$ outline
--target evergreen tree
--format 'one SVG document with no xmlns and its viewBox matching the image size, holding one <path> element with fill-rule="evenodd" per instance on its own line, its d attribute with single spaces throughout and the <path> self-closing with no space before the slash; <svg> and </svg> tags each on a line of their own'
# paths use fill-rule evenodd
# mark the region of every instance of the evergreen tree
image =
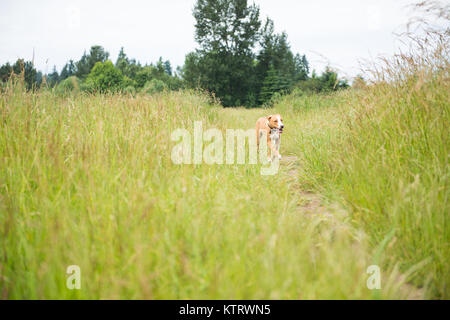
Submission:
<svg viewBox="0 0 450 320">
<path fill-rule="evenodd" d="M 273 66 L 274 65 L 271 65 L 263 82 L 262 85 L 260 96 L 260 100 L 264 103 L 270 101 L 270 100 L 274 94 L 275 93 L 281 91 L 279 90 L 283 90 L 285 85 L 282 80 L 278 73 Z"/>
<path fill-rule="evenodd" d="M 11 65 L 9 64 L 11 63 L 6 63 L 0 67 L 0 81 L 3 82 L 7 82 L 10 77 L 13 70 Z"/>
<path fill-rule="evenodd" d="M 169 60 L 168 60 L 164 62 L 164 68 L 166 73 L 170 76 L 172 76 L 172 68 Z"/>
<path fill-rule="evenodd" d="M 52 87 L 56 85 L 58 83 L 59 79 L 59 75 L 56 69 L 56 65 L 55 67 L 54 65 L 52 73 L 48 74 L 47 77 L 47 81 L 48 85 Z"/>
<path fill-rule="evenodd" d="M 115 66 L 121 71 L 123 75 L 135 81 L 137 76 L 138 72 L 142 70 L 142 68 L 141 64 L 134 59 L 129 59 L 125 53 L 123 47 L 122 47 L 117 58 Z"/>
<path fill-rule="evenodd" d="M 135 79 L 137 74 L 142 68 L 141 64 L 134 59 L 129 59 L 127 67 L 123 73 L 126 76 L 134 80 Z"/>
<path fill-rule="evenodd" d="M 89 54 L 84 53 L 80 60 L 76 64 L 77 71 L 76 76 L 82 79 L 85 79 L 92 69 L 97 62 L 104 62 L 109 58 L 109 53 L 105 51 L 103 47 L 99 46 L 92 46 L 90 50 Z"/>
<path fill-rule="evenodd" d="M 23 79 L 27 88 L 28 89 L 32 89 L 36 87 L 36 76 L 37 72 L 33 65 L 33 63 L 29 61 L 26 62 L 22 59 L 18 59 L 14 65 L 12 66 L 12 70 L 14 74 L 21 76 L 23 76 Z"/>
<path fill-rule="evenodd" d="M 268 17 L 261 31 L 260 50 L 257 57 L 255 90 L 259 96 L 259 103 L 263 104 L 267 102 L 275 92 L 282 91 L 288 91 L 296 81 L 307 79 L 308 69 L 309 67 L 305 56 L 302 57 L 299 55 L 294 56 L 291 50 L 288 42 L 286 33 L 276 34 L 274 30 L 274 24 Z M 275 88 L 271 83 L 276 78 Z M 272 87 L 272 92 L 269 91 Z"/>
<path fill-rule="evenodd" d="M 117 68 L 125 75 L 129 65 L 129 61 L 126 54 L 125 55 L 124 49 L 122 46 L 115 64 L 116 68 Z"/>
<path fill-rule="evenodd" d="M 89 65 L 88 58 L 88 56 L 85 51 L 81 58 L 77 63 L 76 61 L 76 67 L 77 69 L 76 76 L 82 79 L 86 78 L 87 76 L 90 72 L 91 68 Z"/>
<path fill-rule="evenodd" d="M 320 82 L 321 80 L 322 86 L 321 91 L 336 91 L 339 89 L 347 88 L 349 86 L 346 80 L 340 80 L 336 71 L 333 70 L 329 67 L 327 67 L 320 77 Z"/>
<path fill-rule="evenodd" d="M 162 58 L 161 56 L 156 64 L 156 68 L 160 76 L 161 75 L 163 74 L 166 73 L 165 65 L 162 59 Z"/>
<path fill-rule="evenodd" d="M 36 88 L 39 88 L 41 85 L 43 81 L 44 76 L 41 71 L 37 71 L 35 75 L 34 83 L 35 83 Z"/>
<path fill-rule="evenodd" d="M 295 72 L 294 81 L 296 82 L 300 81 L 305 80 L 308 78 L 309 72 L 309 63 L 307 60 L 305 55 L 301 56 L 297 53 L 294 59 L 295 68 Z"/>
<path fill-rule="evenodd" d="M 76 67 L 73 61 L 74 60 L 69 60 L 69 62 L 65 64 L 60 74 L 59 81 L 62 81 L 76 74 Z"/>
</svg>

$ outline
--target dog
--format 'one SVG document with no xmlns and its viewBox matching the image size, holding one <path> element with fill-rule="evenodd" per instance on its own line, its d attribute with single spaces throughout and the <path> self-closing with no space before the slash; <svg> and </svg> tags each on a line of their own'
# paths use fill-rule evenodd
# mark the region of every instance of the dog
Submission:
<svg viewBox="0 0 450 320">
<path fill-rule="evenodd" d="M 281 160 L 281 156 L 279 152 L 281 140 L 281 134 L 283 133 L 284 125 L 282 116 L 279 114 L 276 114 L 265 117 L 259 118 L 256 123 L 256 135 L 258 150 L 260 141 L 265 131 L 266 133 L 268 149 L 268 161 L 271 162 L 273 157 L 277 157 Z M 272 151 L 272 157 L 271 155 Z"/>
</svg>

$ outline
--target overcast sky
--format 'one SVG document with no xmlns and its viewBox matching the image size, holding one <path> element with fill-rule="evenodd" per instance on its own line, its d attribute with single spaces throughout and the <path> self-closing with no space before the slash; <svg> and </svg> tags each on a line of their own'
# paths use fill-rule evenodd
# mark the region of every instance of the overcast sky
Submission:
<svg viewBox="0 0 450 320">
<path fill-rule="evenodd" d="M 121 46 L 125 48 L 127 55 L 144 63 L 155 62 L 160 56 L 171 61 L 173 66 L 182 65 L 186 54 L 195 49 L 193 8 L 195 0 L 153 0 L 139 1 L 131 0 L 123 1 L 73 0 L 69 1 L 47 0 L 34 1 L 14 0 L 0 0 L 0 63 L 13 62 L 20 57 L 31 61 L 34 47 L 36 68 L 44 72 L 50 72 L 54 65 L 60 70 L 69 59 L 78 60 L 85 50 L 96 44 L 103 46 L 110 54 L 110 59 L 115 62 Z M 397 46 L 393 32 L 406 22 L 411 12 L 404 7 L 417 1 L 407 0 L 340 0 L 254 0 L 260 6 L 262 17 L 269 16 L 275 23 L 276 31 L 286 31 L 294 53 L 306 54 L 313 68 L 321 71 L 327 63 L 349 76 L 354 76 L 359 72 L 358 61 L 375 57 L 380 54 L 392 54 Z"/>
</svg>

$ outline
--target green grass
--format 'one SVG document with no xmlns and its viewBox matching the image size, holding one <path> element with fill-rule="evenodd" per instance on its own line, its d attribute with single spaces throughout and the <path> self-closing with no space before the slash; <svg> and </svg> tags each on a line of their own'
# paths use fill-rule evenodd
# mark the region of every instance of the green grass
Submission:
<svg viewBox="0 0 450 320">
<path fill-rule="evenodd" d="M 387 245 L 382 251 L 385 266 L 394 265 L 407 274 L 414 270 L 407 278 L 415 286 L 424 288 L 427 297 L 438 298 L 450 298 L 450 277 L 448 262 L 450 257 L 449 192 L 449 175 L 448 158 L 450 141 L 448 127 L 450 121 L 448 77 L 432 77 L 419 86 L 418 81 L 407 81 L 398 86 L 378 84 L 361 91 L 352 90 L 327 97 L 307 97 L 291 95 L 278 102 L 277 107 L 288 119 L 298 117 L 303 119 L 292 129 L 300 133 L 291 137 L 290 151 L 301 155 L 302 163 L 301 180 L 304 186 L 322 194 L 331 201 L 337 201 L 350 212 L 353 226 L 364 229 L 369 238 L 370 247 L 375 248 L 387 240 Z M 313 110 L 307 105 L 318 99 L 329 106 L 324 108 Z M 302 124 L 309 121 L 307 129 Z"/>
<path fill-rule="evenodd" d="M 154 96 L 88 95 L 79 94 L 63 98 L 48 91 L 27 94 L 18 87 L 10 87 L 0 98 L 0 292 L 3 299 L 102 299 L 106 298 L 187 299 L 381 299 L 417 297 L 448 297 L 448 270 L 445 261 L 448 256 L 448 227 L 445 218 L 448 171 L 444 152 L 448 142 L 442 132 L 448 112 L 436 117 L 414 117 L 414 121 L 427 121 L 427 142 L 435 146 L 434 153 L 423 152 L 412 159 L 406 144 L 401 158 L 395 158 L 393 146 L 385 150 L 386 158 L 377 157 L 385 132 L 365 132 L 364 127 L 376 125 L 368 119 L 356 129 L 349 124 L 349 115 L 358 116 L 356 103 L 363 93 L 350 92 L 332 96 L 288 97 L 270 110 L 223 109 L 199 93 L 189 92 L 168 93 Z M 204 128 L 253 128 L 256 118 L 278 111 L 283 113 L 287 130 L 283 136 L 282 154 L 298 156 L 299 182 L 294 182 L 289 172 L 293 167 L 283 164 L 276 176 L 260 176 L 260 165 L 176 165 L 172 163 L 170 133 L 177 128 L 193 129 L 193 121 L 202 120 Z M 382 289 L 371 291 L 366 286 L 366 267 L 378 263 L 382 269 Z M 81 266 L 82 290 L 66 289 L 66 267 L 73 264 Z M 314 190 L 323 201 L 317 213 L 307 211 L 304 190 Z M 424 143 L 408 141 L 419 149 Z M 398 130 L 384 123 L 386 130 Z M 416 287 L 406 286 L 406 281 L 412 282 Z M 422 129 L 413 132 L 418 138 Z"/>
<path fill-rule="evenodd" d="M 449 154 L 450 76 L 448 30 L 438 30 L 439 21 L 449 23 L 446 11 L 434 2 L 425 1 L 415 6 L 435 16 L 428 24 L 419 19 L 408 26 L 404 51 L 371 67 L 368 74 L 374 81 L 369 85 L 359 82 L 358 88 L 327 95 L 307 95 L 296 91 L 275 101 L 272 109 L 224 109 L 201 92 L 185 91 L 148 95 L 88 95 L 81 92 L 60 94 L 47 88 L 28 93 L 20 82 L 0 85 L 0 296 L 4 299 L 404 299 L 413 298 L 450 299 Z M 194 121 L 203 121 L 203 128 L 234 129 L 252 129 L 258 117 L 281 112 L 286 123 L 280 152 L 292 160 L 281 164 L 279 173 L 273 176 L 261 176 L 260 165 L 175 165 L 171 160 L 171 133 L 177 128 L 192 130 Z M 69 290 L 66 286 L 68 265 L 78 265 L 81 269 L 81 290 Z M 369 290 L 366 285 L 368 267 L 375 264 L 381 268 L 381 290 Z"/>
<path fill-rule="evenodd" d="M 373 84 L 328 95 L 307 95 L 296 91 L 275 101 L 272 109 L 223 108 L 201 92 L 185 91 L 148 95 L 88 95 L 81 92 L 62 95 L 50 90 L 24 91 L 20 81 L 2 86 L 0 100 L 0 298 L 7 299 L 368 299 L 450 298 L 449 163 L 449 85 L 448 36 L 430 31 L 425 33 L 425 39 L 417 39 L 415 52 L 395 56 L 375 68 Z M 261 176 L 260 165 L 176 165 L 171 161 L 172 131 L 181 128 L 193 130 L 194 121 L 202 121 L 204 130 L 215 127 L 225 134 L 226 129 L 253 129 L 258 117 L 281 112 L 286 124 L 280 152 L 288 158 L 275 176 Z M 78 265 L 81 269 L 81 290 L 69 290 L 66 286 L 68 265 Z M 366 285 L 368 266 L 376 264 L 381 269 L 381 290 L 369 290 Z"/>
</svg>

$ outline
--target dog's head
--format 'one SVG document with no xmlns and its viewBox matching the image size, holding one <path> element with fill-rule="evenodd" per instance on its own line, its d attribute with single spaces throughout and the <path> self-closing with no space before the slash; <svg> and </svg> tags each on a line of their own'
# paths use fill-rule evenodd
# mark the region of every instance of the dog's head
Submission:
<svg viewBox="0 0 450 320">
<path fill-rule="evenodd" d="M 282 116 L 279 114 L 275 114 L 267 117 L 269 123 L 268 124 L 271 129 L 278 129 L 279 132 L 282 133 L 284 128 L 284 125 Z"/>
</svg>

